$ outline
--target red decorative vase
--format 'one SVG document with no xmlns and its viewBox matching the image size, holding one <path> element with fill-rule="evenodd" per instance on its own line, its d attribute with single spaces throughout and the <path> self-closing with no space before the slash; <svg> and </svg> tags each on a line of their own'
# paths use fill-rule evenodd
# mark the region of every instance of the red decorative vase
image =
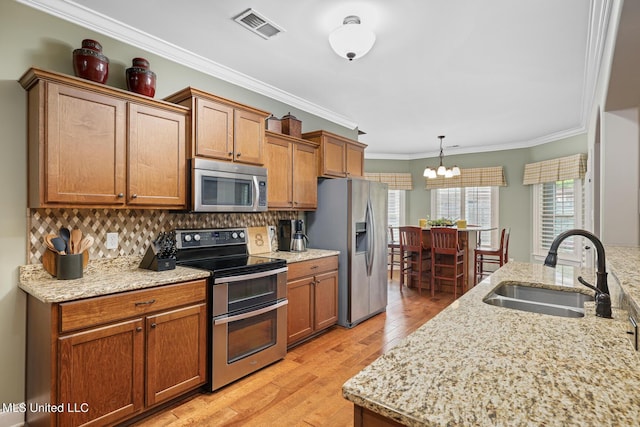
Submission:
<svg viewBox="0 0 640 427">
<path fill-rule="evenodd" d="M 104 84 L 107 80 L 108 74 L 109 59 L 102 54 L 102 46 L 97 41 L 85 38 L 82 42 L 82 48 L 73 50 L 73 60 L 74 72 L 76 76 L 100 83 Z"/>
<path fill-rule="evenodd" d="M 132 67 L 127 69 L 126 70 L 127 89 L 133 92 L 151 97 L 155 96 L 156 77 L 155 73 L 149 69 L 149 62 L 143 58 L 134 58 L 132 61 Z"/>
</svg>

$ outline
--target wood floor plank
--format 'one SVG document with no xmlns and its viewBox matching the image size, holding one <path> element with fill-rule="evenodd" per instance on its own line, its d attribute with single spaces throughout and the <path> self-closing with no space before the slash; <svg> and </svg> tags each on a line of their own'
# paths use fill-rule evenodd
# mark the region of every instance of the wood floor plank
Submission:
<svg viewBox="0 0 640 427">
<path fill-rule="evenodd" d="M 261 427 L 345 427 L 353 425 L 353 405 L 342 397 L 342 384 L 427 321 L 436 315 L 453 301 L 453 294 L 437 293 L 433 298 L 427 290 L 421 295 L 415 290 L 406 287 L 400 288 L 398 280 L 389 281 L 387 311 L 365 321 L 351 329 L 335 327 L 316 338 L 291 349 L 284 359 L 215 392 L 197 394 L 189 399 L 166 410 L 134 424 L 138 427 L 226 426 Z"/>
</svg>

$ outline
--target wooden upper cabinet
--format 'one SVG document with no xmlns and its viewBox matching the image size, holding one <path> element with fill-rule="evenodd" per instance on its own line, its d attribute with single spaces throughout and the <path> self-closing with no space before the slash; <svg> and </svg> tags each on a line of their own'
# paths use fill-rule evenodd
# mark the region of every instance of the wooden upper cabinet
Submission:
<svg viewBox="0 0 640 427">
<path fill-rule="evenodd" d="M 318 175 L 322 177 L 349 177 L 347 176 L 362 177 L 364 174 L 364 151 L 367 145 L 348 138 L 322 130 L 302 134 L 302 138 L 307 140 L 314 141 L 320 144 L 320 154 L 318 162 Z"/>
<path fill-rule="evenodd" d="M 292 136 L 266 131 L 267 141 L 265 151 L 265 165 L 268 171 L 268 199 L 269 209 L 292 210 L 313 210 L 317 208 L 317 169 L 318 147 L 316 143 L 299 139 Z"/>
<path fill-rule="evenodd" d="M 114 208 L 143 206 L 149 208 L 186 208 L 186 148 L 189 109 L 70 76 L 31 68 L 19 81 L 28 92 L 28 163 L 29 207 L 107 207 Z"/>
<path fill-rule="evenodd" d="M 126 186 L 126 102 L 120 99 L 52 82 L 42 81 L 29 94 L 29 156 L 30 185 L 38 184 L 28 196 L 32 207 L 45 206 L 51 203 L 78 204 L 123 205 Z M 46 102 L 40 102 L 42 94 Z"/>
<path fill-rule="evenodd" d="M 127 203 L 131 205 L 150 206 L 174 206 L 178 208 L 186 206 L 186 115 L 153 107 L 129 103 L 129 150 Z"/>
<path fill-rule="evenodd" d="M 224 160 L 229 160 L 233 157 L 234 124 L 234 110 L 230 106 L 202 98 L 194 98 L 195 112 L 193 120 L 194 134 L 194 154 L 198 156 Z"/>
<path fill-rule="evenodd" d="M 264 160 L 265 116 L 251 111 L 236 109 L 234 113 L 234 161 L 258 165 L 264 165 Z"/>
<path fill-rule="evenodd" d="M 347 176 L 353 176 L 360 177 L 364 176 L 364 147 L 361 146 L 361 144 L 346 144 L 345 150 L 346 160 L 346 172 Z"/>
<path fill-rule="evenodd" d="M 269 116 L 268 112 L 245 105 L 193 88 L 189 87 L 165 98 L 166 101 L 189 107 L 193 112 L 191 133 L 192 137 L 188 158 L 201 157 L 257 165 L 264 165 L 265 119 Z"/>
</svg>

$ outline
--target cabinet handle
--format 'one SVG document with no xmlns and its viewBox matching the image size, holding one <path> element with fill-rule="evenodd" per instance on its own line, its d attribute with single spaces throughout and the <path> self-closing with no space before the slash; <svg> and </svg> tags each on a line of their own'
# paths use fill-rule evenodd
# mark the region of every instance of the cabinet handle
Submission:
<svg viewBox="0 0 640 427">
<path fill-rule="evenodd" d="M 142 327 L 138 326 L 137 328 L 136 326 L 136 332 L 140 332 L 142 331 Z"/>
<path fill-rule="evenodd" d="M 157 324 L 155 322 L 150 325 L 152 329 L 153 328 L 156 328 Z"/>
<path fill-rule="evenodd" d="M 155 303 L 156 300 L 154 299 L 150 300 L 141 302 L 135 302 L 135 306 L 149 305 Z"/>
<path fill-rule="evenodd" d="M 124 196 L 124 194 L 122 193 L 118 193 L 117 197 L 119 198 L 123 198 Z"/>
<path fill-rule="evenodd" d="M 233 154 L 233 152 L 228 152 L 228 156 L 232 156 Z"/>
<path fill-rule="evenodd" d="M 241 153 L 237 153 L 236 156 L 236 157 L 240 157 L 241 155 Z"/>
<path fill-rule="evenodd" d="M 137 194 L 133 194 L 132 197 L 134 199 L 138 197 L 138 195 Z"/>
<path fill-rule="evenodd" d="M 316 269 L 320 266 L 316 265 L 314 265 L 309 268 L 313 270 L 314 269 Z"/>
</svg>

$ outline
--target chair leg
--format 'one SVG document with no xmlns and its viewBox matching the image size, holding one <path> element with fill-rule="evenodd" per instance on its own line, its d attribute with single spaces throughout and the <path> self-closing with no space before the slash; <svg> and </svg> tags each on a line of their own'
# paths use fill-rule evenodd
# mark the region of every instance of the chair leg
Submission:
<svg viewBox="0 0 640 427">
<path fill-rule="evenodd" d="M 393 280 L 394 261 L 394 251 L 395 250 L 391 249 L 390 254 L 390 279 Z"/>
</svg>

